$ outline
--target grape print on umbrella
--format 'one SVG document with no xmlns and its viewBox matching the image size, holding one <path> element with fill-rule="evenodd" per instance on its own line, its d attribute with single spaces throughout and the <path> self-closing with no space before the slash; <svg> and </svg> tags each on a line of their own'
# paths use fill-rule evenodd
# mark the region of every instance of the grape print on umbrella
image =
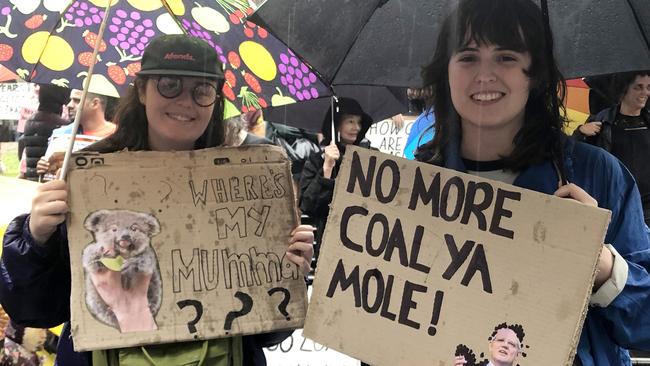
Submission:
<svg viewBox="0 0 650 366">
<path fill-rule="evenodd" d="M 120 8 L 111 19 L 111 24 L 107 27 L 110 34 L 109 44 L 115 48 L 120 56 L 120 62 L 139 60 L 146 46 L 154 35 L 156 34 L 153 28 L 154 22 L 150 19 L 142 19 L 140 13 L 136 11 L 128 12 Z"/>
<path fill-rule="evenodd" d="M 187 30 L 190 35 L 200 38 L 204 40 L 217 51 L 220 60 L 224 65 L 227 61 L 223 53 L 223 49 L 219 45 L 215 44 L 209 32 L 205 30 L 202 26 L 195 21 L 190 22 L 186 19 L 183 19 L 182 22 L 183 27 Z"/>
<path fill-rule="evenodd" d="M 281 84 L 287 88 L 291 94 L 301 101 L 306 100 L 314 99 L 319 97 L 318 90 L 311 85 L 318 81 L 316 76 L 307 65 L 300 61 L 292 51 L 287 48 L 287 52 L 280 54 L 280 62 L 278 65 L 278 69 L 281 75 L 280 80 Z"/>
<path fill-rule="evenodd" d="M 68 9 L 64 15 L 60 26 L 57 30 L 57 32 L 61 32 L 66 27 L 77 27 L 79 28 L 92 26 L 92 25 L 101 23 L 104 16 L 104 11 L 94 6 L 82 1 L 75 1 Z"/>
</svg>

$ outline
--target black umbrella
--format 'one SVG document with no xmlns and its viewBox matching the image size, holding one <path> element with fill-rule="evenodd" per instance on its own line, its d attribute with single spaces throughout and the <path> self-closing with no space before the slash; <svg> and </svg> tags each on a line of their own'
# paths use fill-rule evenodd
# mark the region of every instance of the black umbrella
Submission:
<svg viewBox="0 0 650 366">
<path fill-rule="evenodd" d="M 357 100 L 364 111 L 372 117 L 373 121 L 377 122 L 401 113 L 406 113 L 408 109 L 408 101 L 405 88 L 355 85 L 340 85 L 333 87 L 334 94 L 338 97 L 345 97 Z M 290 125 L 314 132 L 319 132 L 325 115 L 331 107 L 331 98 L 321 98 L 277 107 L 271 107 L 264 110 L 264 119 L 268 121 Z"/>
<path fill-rule="evenodd" d="M 452 0 L 379 0 L 349 1 L 342 0 L 269 0 L 250 18 L 254 22 L 264 26 L 299 54 L 333 85 L 344 84 L 386 85 L 407 87 L 421 85 L 420 71 L 433 55 L 437 31 L 444 17 L 458 1 Z M 549 17 L 555 40 L 555 52 L 562 72 L 568 78 L 635 70 L 650 69 L 650 0 L 547 0 Z"/>
</svg>

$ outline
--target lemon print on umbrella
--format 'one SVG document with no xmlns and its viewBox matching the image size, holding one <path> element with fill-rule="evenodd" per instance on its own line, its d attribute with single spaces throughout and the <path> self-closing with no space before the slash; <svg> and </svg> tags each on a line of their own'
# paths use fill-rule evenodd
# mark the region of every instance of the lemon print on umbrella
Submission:
<svg viewBox="0 0 650 366">
<path fill-rule="evenodd" d="M 141 11 L 152 11 L 162 8 L 162 1 L 142 0 L 127 0 L 128 3 L 135 8 Z M 185 8 L 182 0 L 167 0 L 167 3 L 172 11 L 176 15 L 183 15 L 185 12 Z"/>
<path fill-rule="evenodd" d="M 239 49 L 239 53 L 243 61 L 250 70 L 261 79 L 267 81 L 271 81 L 276 77 L 277 71 L 277 66 L 270 52 L 263 46 L 257 42 L 249 41 L 245 41 L 240 44 Z"/>
<path fill-rule="evenodd" d="M 40 63 L 47 68 L 54 71 L 62 71 L 67 69 L 74 63 L 74 53 L 72 47 L 62 38 L 58 36 L 52 35 L 49 32 L 43 31 L 32 34 L 28 37 L 23 44 L 22 49 L 22 56 L 27 63 L 34 64 L 38 62 L 40 56 Z"/>
<path fill-rule="evenodd" d="M 90 92 L 94 93 L 113 97 L 120 98 L 120 95 L 117 89 L 109 79 L 105 76 L 101 74 L 93 73 L 88 90 Z M 80 85 L 85 85 L 85 79 L 88 75 L 88 71 L 84 71 L 77 74 L 77 78 L 83 78 Z"/>
<path fill-rule="evenodd" d="M 208 30 L 212 31 L 216 33 L 225 33 L 229 31 L 230 25 L 227 19 L 218 11 L 212 8 L 206 7 L 202 7 L 197 2 L 196 6 L 191 11 L 192 16 L 196 22 L 204 28 Z"/>
<path fill-rule="evenodd" d="M 108 5 L 108 1 L 106 0 L 89 0 L 94 6 L 101 7 L 105 7 Z M 115 5 L 119 0 L 111 0 L 111 6 Z"/>
<path fill-rule="evenodd" d="M 176 22 L 172 16 L 168 13 L 163 13 L 157 17 L 155 22 L 157 27 L 162 33 L 167 34 L 183 34 L 183 31 Z"/>
</svg>

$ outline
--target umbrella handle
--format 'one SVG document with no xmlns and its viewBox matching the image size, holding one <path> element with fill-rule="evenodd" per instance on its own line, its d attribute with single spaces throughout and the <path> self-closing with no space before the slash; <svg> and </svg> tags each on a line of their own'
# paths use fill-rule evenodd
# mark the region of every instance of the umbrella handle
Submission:
<svg viewBox="0 0 650 366">
<path fill-rule="evenodd" d="M 335 110 L 335 103 L 336 105 L 336 109 L 338 109 L 338 98 L 334 95 L 332 95 L 331 98 L 331 139 L 330 141 L 335 143 L 339 142 L 340 138 L 340 134 L 336 131 L 335 126 L 335 112 L 337 112 L 337 110 Z"/>
<path fill-rule="evenodd" d="M 78 108 L 76 110 L 74 121 L 72 125 L 72 129 L 69 143 L 65 154 L 60 176 L 58 179 L 65 180 L 68 172 L 69 161 L 74 145 L 80 121 L 81 116 L 85 103 L 91 79 L 93 75 L 93 71 L 98 52 L 102 42 L 104 33 L 112 4 L 112 1 L 108 1 L 105 9 L 104 18 L 101 24 L 94 47 L 90 65 L 88 71 L 88 75 L 84 81 L 83 89 Z"/>
</svg>

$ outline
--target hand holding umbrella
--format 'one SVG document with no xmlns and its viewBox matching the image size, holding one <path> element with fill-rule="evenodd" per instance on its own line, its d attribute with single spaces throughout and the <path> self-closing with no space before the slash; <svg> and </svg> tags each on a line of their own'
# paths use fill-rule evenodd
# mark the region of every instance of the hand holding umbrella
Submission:
<svg viewBox="0 0 650 366">
<path fill-rule="evenodd" d="M 323 176 L 326 178 L 331 178 L 333 169 L 340 157 L 340 152 L 337 146 L 333 140 L 329 145 L 325 147 L 324 151 L 324 155 Z"/>
</svg>

